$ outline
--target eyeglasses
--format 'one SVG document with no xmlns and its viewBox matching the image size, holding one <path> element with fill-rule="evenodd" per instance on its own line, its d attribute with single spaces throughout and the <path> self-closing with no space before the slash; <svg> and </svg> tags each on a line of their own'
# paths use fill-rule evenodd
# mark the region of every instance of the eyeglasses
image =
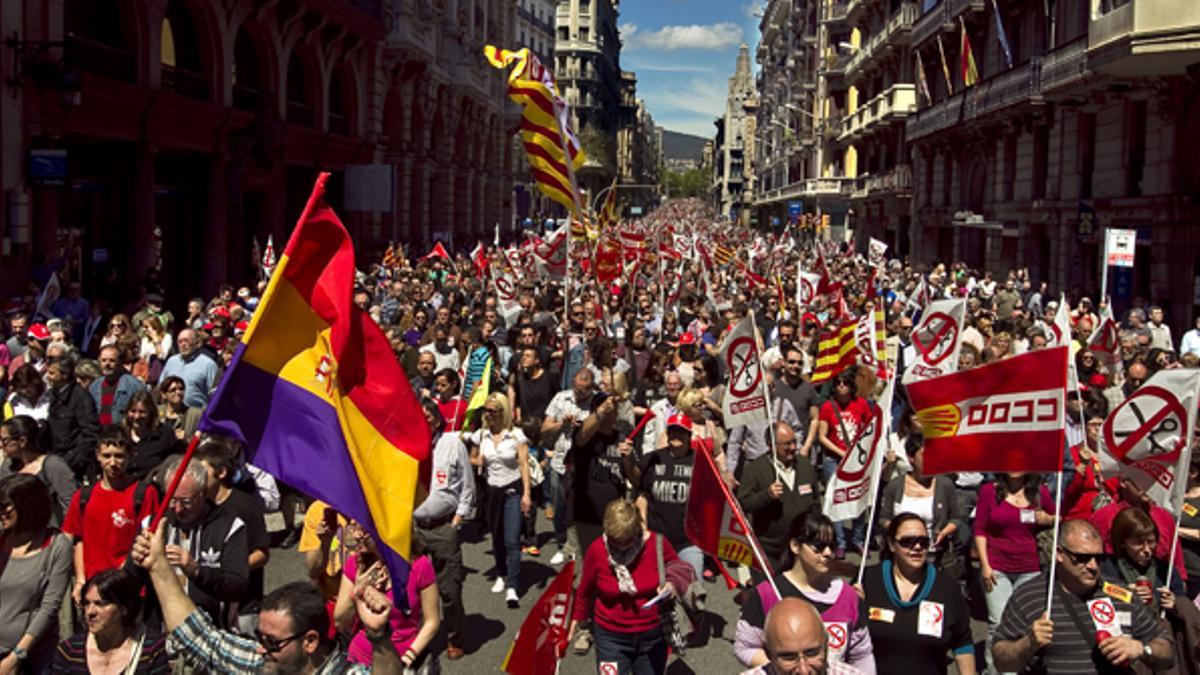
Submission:
<svg viewBox="0 0 1200 675">
<path fill-rule="evenodd" d="M 487 414 L 489 415 L 494 414 L 498 414 L 500 410 L 494 408 L 483 407 L 483 414 Z"/>
<path fill-rule="evenodd" d="M 895 539 L 898 546 L 909 550 L 926 549 L 930 548 L 930 541 L 928 536 L 913 535 L 909 535 Z"/>
<path fill-rule="evenodd" d="M 197 497 L 181 497 L 175 496 L 170 499 L 169 503 L 173 506 L 177 506 L 183 508 L 189 508 L 197 501 Z"/>
<path fill-rule="evenodd" d="M 794 360 L 790 359 L 786 361 L 786 365 L 802 365 L 804 361 L 800 360 Z"/>
<path fill-rule="evenodd" d="M 185 388 L 181 386 L 173 386 L 164 390 L 164 393 L 179 393 L 184 392 Z"/>
<path fill-rule="evenodd" d="M 774 660 L 780 663 L 784 668 L 789 670 L 795 667 L 802 661 L 807 664 L 822 664 L 825 660 L 826 656 L 824 646 L 817 646 L 805 650 L 801 652 L 776 652 L 774 655 Z"/>
<path fill-rule="evenodd" d="M 256 629 L 255 634 L 255 640 L 269 653 L 275 653 L 280 651 L 286 647 L 289 643 L 305 635 L 307 631 L 299 633 L 283 638 L 277 638 L 264 634 Z"/>
<path fill-rule="evenodd" d="M 0 437 L 0 445 L 8 445 L 11 443 L 15 443 L 22 438 L 19 436 L 10 436 L 6 437 Z"/>
<path fill-rule="evenodd" d="M 1107 555 L 1103 552 L 1099 553 L 1084 553 L 1074 552 L 1062 546 L 1058 546 L 1059 550 L 1066 554 L 1073 564 L 1081 566 L 1086 565 L 1093 561 L 1100 563 L 1106 559 Z"/>
<path fill-rule="evenodd" d="M 16 510 L 15 505 L 11 504 L 0 506 L 0 516 L 8 516 L 12 514 Z"/>
</svg>

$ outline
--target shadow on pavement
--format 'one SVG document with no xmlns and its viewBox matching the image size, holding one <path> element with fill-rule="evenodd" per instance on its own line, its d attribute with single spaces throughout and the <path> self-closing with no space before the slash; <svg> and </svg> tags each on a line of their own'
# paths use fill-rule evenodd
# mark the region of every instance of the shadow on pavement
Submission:
<svg viewBox="0 0 1200 675">
<path fill-rule="evenodd" d="M 486 617 L 481 614 L 467 614 L 464 618 L 463 642 L 462 647 L 467 654 L 475 653 L 485 644 L 503 635 L 505 631 L 505 626 L 503 622 Z"/>
</svg>

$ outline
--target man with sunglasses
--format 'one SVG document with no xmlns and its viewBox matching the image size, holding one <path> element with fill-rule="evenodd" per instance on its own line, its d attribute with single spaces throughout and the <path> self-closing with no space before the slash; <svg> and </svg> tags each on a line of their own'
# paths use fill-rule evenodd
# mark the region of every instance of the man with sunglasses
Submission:
<svg viewBox="0 0 1200 675">
<path fill-rule="evenodd" d="M 136 564 L 147 570 L 161 608 L 170 652 L 182 655 L 188 665 L 200 672 L 227 673 L 299 673 L 319 675 L 400 675 L 406 666 L 393 645 L 388 621 L 393 604 L 380 589 L 367 585 L 355 590 L 354 602 L 358 617 L 372 645 L 372 667 L 348 663 L 345 647 L 329 639 L 330 619 L 324 596 L 309 582 L 295 582 L 281 587 L 266 596 L 262 603 L 254 639 L 217 629 L 207 613 L 200 611 L 181 587 L 164 545 L 166 525 L 160 524 L 156 532 L 142 531 L 130 555 Z"/>
<path fill-rule="evenodd" d="M 1046 611 L 1047 577 L 1041 576 L 1017 587 L 1009 601 L 995 635 L 993 654 L 997 669 L 1057 675 L 1126 672 L 1137 661 L 1151 670 L 1168 669 L 1174 664 L 1173 646 L 1169 636 L 1129 589 L 1101 581 L 1100 564 L 1105 555 L 1101 536 L 1093 526 L 1081 519 L 1062 523 L 1057 552 L 1057 583 L 1048 617 Z"/>
</svg>

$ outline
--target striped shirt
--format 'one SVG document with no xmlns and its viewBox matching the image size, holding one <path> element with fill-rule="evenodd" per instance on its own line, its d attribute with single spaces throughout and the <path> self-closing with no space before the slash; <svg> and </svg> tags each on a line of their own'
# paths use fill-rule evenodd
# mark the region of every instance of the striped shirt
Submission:
<svg viewBox="0 0 1200 675">
<path fill-rule="evenodd" d="M 1170 636 L 1162 630 L 1152 614 L 1141 604 L 1134 605 L 1100 593 L 1098 585 L 1092 595 L 1084 598 L 1060 590 L 1054 594 L 1050 615 L 1054 623 L 1054 631 L 1052 643 L 1037 653 L 1024 672 L 1036 674 L 1059 675 L 1090 675 L 1108 670 L 1115 672 L 1098 650 L 1092 647 L 1093 638 L 1082 633 L 1068 610 L 1068 603 L 1087 631 L 1093 630 L 1087 601 L 1098 597 L 1109 597 L 1116 611 L 1116 617 L 1124 633 L 1143 643 L 1158 639 L 1171 640 Z M 995 642 L 1019 640 L 1029 634 L 1033 622 L 1046 611 L 1047 578 L 1044 574 L 1016 587 L 1005 609 L 995 634 Z"/>
<path fill-rule="evenodd" d="M 181 654 L 188 665 L 198 670 L 216 673 L 247 673 L 260 672 L 265 660 L 258 650 L 258 644 L 255 640 L 217 629 L 210 618 L 202 611 L 197 609 L 190 614 L 185 621 L 169 634 L 167 643 L 169 653 Z M 340 646 L 330 654 L 313 675 L 369 675 L 371 668 L 348 662 L 346 651 Z"/>
</svg>

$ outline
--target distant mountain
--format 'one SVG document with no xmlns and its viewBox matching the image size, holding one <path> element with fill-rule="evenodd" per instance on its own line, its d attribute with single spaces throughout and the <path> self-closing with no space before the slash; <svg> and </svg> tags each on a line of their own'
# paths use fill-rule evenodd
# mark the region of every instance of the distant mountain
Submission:
<svg viewBox="0 0 1200 675">
<path fill-rule="evenodd" d="M 664 129 L 662 139 L 664 160 L 694 160 L 698 162 L 702 158 L 704 146 L 709 139 L 702 137 Z"/>
</svg>

